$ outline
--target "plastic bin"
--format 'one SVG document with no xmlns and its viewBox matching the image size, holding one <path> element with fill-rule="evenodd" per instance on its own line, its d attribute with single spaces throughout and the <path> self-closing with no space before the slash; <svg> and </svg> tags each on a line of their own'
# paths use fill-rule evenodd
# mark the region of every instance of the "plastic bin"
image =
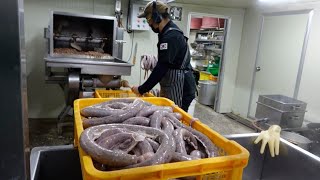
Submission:
<svg viewBox="0 0 320 180">
<path fill-rule="evenodd" d="M 222 30 L 225 26 L 225 19 L 223 19 L 219 18 L 218 22 L 219 20 L 219 28 L 221 29 L 222 27 Z"/>
<path fill-rule="evenodd" d="M 206 135 L 215 144 L 221 149 L 222 156 L 192 161 L 174 163 L 170 163 L 158 165 L 143 167 L 113 171 L 100 171 L 96 169 L 90 156 L 84 152 L 80 146 L 78 147 L 83 179 L 91 179 L 100 180 L 104 179 L 113 180 L 130 180 L 135 179 L 144 180 L 148 179 L 157 180 L 163 179 L 164 180 L 175 178 L 191 176 L 197 176 L 197 179 L 218 179 L 225 180 L 229 179 L 238 180 L 242 179 L 243 168 L 248 165 L 249 152 L 244 148 L 234 141 L 228 140 L 199 121 L 192 123 L 192 127 Z M 80 110 L 85 107 L 110 100 L 113 98 L 96 98 L 94 99 L 79 99 L 74 102 L 75 128 L 75 137 L 78 142 L 80 135 L 83 131 L 83 128 L 81 119 Z M 155 105 L 172 106 L 175 112 L 180 112 L 183 116 L 182 123 L 190 124 L 192 117 L 174 104 L 173 102 L 164 98 L 151 97 L 142 99 Z"/>
<path fill-rule="evenodd" d="M 139 96 L 131 91 L 132 90 L 95 90 L 95 98 L 120 98 L 137 97 L 153 97 L 155 96 L 150 93 L 147 93 L 142 96 Z"/>
<path fill-rule="evenodd" d="M 202 18 L 191 18 L 191 22 L 190 29 L 200 29 L 202 24 Z"/>
<path fill-rule="evenodd" d="M 202 20 L 202 24 L 201 28 L 208 29 L 214 28 L 218 28 L 219 26 L 218 18 L 210 17 L 203 17 Z"/>
<path fill-rule="evenodd" d="M 200 76 L 199 80 L 213 80 L 214 78 L 214 76 L 209 72 L 204 71 L 200 71 Z"/>
<path fill-rule="evenodd" d="M 209 72 L 214 76 L 218 76 L 219 72 L 219 67 L 208 67 L 207 71 Z"/>
</svg>

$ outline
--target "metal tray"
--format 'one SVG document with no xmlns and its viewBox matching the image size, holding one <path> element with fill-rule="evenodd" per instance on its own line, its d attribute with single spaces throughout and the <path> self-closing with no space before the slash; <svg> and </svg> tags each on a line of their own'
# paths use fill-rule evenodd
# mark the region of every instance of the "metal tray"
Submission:
<svg viewBox="0 0 320 180">
<path fill-rule="evenodd" d="M 279 125 L 283 128 L 298 128 L 302 126 L 304 118 L 305 112 L 306 111 L 282 111 L 271 106 L 258 102 L 257 101 L 257 105 L 255 117 L 258 119 L 268 118 L 267 119 L 268 124 L 274 124 Z"/>
</svg>

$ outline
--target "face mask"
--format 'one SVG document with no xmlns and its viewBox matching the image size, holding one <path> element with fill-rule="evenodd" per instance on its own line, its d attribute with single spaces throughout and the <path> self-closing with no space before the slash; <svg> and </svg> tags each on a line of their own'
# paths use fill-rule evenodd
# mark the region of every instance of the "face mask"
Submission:
<svg viewBox="0 0 320 180">
<path fill-rule="evenodd" d="M 153 32 L 155 33 L 159 33 L 159 31 L 160 33 L 159 28 L 155 28 L 151 25 L 149 25 Z"/>
</svg>

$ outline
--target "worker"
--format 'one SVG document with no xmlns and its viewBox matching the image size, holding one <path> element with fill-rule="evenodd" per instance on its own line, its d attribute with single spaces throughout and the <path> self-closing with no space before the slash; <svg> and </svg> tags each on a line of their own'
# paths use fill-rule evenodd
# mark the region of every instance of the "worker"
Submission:
<svg viewBox="0 0 320 180">
<path fill-rule="evenodd" d="M 190 62 L 190 54 L 187 39 L 177 25 L 170 20 L 170 16 L 168 12 L 168 6 L 160 1 L 152 1 L 147 4 L 143 13 L 138 16 L 140 18 L 146 18 L 149 25 L 154 32 L 158 34 L 158 42 L 157 46 L 158 50 L 158 63 L 145 83 L 138 87 L 133 85 L 132 90 L 135 93 L 143 94 L 150 91 L 157 83 L 160 83 L 161 90 L 160 91 L 160 96 L 165 97 L 175 102 L 180 107 L 187 112 L 190 105 L 195 96 L 196 87 L 191 65 Z"/>
</svg>

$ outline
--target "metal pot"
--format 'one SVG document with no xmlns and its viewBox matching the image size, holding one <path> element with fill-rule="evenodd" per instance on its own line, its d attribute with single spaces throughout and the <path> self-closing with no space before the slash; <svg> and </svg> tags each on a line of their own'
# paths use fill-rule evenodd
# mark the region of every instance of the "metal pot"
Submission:
<svg viewBox="0 0 320 180">
<path fill-rule="evenodd" d="M 203 81 L 199 81 L 199 92 L 198 101 L 200 104 L 207 105 L 214 105 L 215 101 L 216 92 L 217 88 L 217 83 L 212 81 L 206 80 L 201 80 Z"/>
<path fill-rule="evenodd" d="M 306 150 L 309 150 L 311 145 L 312 141 L 311 141 L 307 138 L 296 133 L 284 131 L 281 132 L 281 137 L 294 144 Z"/>
</svg>

